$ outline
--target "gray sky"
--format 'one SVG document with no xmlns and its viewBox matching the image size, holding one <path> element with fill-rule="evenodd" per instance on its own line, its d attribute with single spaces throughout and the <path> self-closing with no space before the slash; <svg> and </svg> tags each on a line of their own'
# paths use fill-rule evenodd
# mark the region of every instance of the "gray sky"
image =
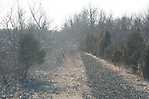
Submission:
<svg viewBox="0 0 149 99">
<path fill-rule="evenodd" d="M 44 9 L 48 18 L 52 20 L 52 22 L 55 26 L 59 25 L 59 26 L 65 21 L 66 17 L 68 17 L 67 18 L 75 13 L 77 13 L 81 11 L 81 9 L 82 9 L 89 6 L 90 5 L 97 8 L 103 9 L 107 13 L 111 13 L 115 16 L 128 15 L 131 13 L 135 13 L 139 14 L 140 13 L 144 13 L 144 11 L 148 8 L 149 4 L 149 0 L 0 0 L 0 15 L 1 17 L 5 15 L 10 9 L 11 7 L 16 8 L 16 1 L 19 1 L 20 6 L 26 10 L 27 12 L 28 8 L 28 5 L 34 6 L 36 8 L 40 2 L 43 9 Z"/>
</svg>

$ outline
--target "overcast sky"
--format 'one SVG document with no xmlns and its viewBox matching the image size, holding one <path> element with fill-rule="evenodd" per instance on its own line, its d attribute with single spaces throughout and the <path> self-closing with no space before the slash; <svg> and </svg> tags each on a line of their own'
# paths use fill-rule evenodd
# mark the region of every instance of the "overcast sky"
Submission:
<svg viewBox="0 0 149 99">
<path fill-rule="evenodd" d="M 16 6 L 16 1 L 19 1 L 20 6 L 25 9 L 28 10 L 28 5 L 35 6 L 39 5 L 40 2 L 41 4 L 41 5 L 45 11 L 47 15 L 48 18 L 52 20 L 53 24 L 57 25 L 61 25 L 65 20 L 67 16 L 68 17 L 74 14 L 74 13 L 78 13 L 82 9 L 89 6 L 90 5 L 94 7 L 102 9 L 108 13 L 112 13 L 115 16 L 129 15 L 131 13 L 144 13 L 144 12 L 148 7 L 149 9 L 149 0 L 0 0 L 0 15 L 1 17 L 6 14 L 9 10 L 9 9 L 13 7 L 14 9 Z"/>
</svg>

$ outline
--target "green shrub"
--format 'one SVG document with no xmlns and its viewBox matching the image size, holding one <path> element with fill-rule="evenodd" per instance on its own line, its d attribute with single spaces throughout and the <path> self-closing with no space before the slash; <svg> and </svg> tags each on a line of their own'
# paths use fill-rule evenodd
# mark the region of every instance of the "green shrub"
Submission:
<svg viewBox="0 0 149 99">
<path fill-rule="evenodd" d="M 33 34 L 29 33 L 24 33 L 26 34 L 21 34 L 20 40 L 19 43 L 19 56 L 18 58 L 20 63 L 23 65 L 21 69 L 23 70 L 22 75 L 24 80 L 26 78 L 28 70 L 32 65 L 37 64 L 42 64 L 44 62 L 44 58 L 46 54 L 44 50 L 41 49 L 40 42 L 35 38 Z"/>
</svg>

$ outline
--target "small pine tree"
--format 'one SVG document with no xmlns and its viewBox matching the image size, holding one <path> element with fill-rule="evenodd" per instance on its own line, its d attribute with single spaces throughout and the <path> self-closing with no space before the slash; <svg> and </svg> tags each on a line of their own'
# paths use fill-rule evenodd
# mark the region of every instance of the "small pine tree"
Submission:
<svg viewBox="0 0 149 99">
<path fill-rule="evenodd" d="M 100 50 L 100 56 L 104 57 L 105 55 L 106 50 L 111 44 L 111 34 L 107 31 L 106 31 L 100 41 L 100 46 L 99 44 Z"/>
<path fill-rule="evenodd" d="M 145 79 L 149 80 L 149 46 L 147 46 L 145 50 L 144 57 L 144 64 L 145 62 L 143 70 L 143 75 Z"/>
<path fill-rule="evenodd" d="M 19 57 L 18 57 L 21 64 L 25 66 L 22 66 L 21 71 L 23 70 L 22 75 L 24 80 L 26 78 L 28 70 L 30 67 L 31 66 L 34 64 L 40 64 L 44 62 L 44 58 L 46 53 L 45 52 L 45 51 L 41 49 L 40 44 L 40 42 L 35 38 L 33 34 L 29 33 L 25 33 L 27 34 L 22 34 L 21 37 L 19 44 L 20 45 L 19 48 Z"/>
<path fill-rule="evenodd" d="M 126 61 L 128 65 L 132 65 L 134 67 L 132 67 L 136 72 L 137 68 L 137 67 L 139 63 L 143 50 L 145 47 L 145 43 L 143 38 L 141 34 L 137 32 L 135 33 L 133 33 L 129 35 L 126 46 L 127 60 Z"/>
<path fill-rule="evenodd" d="M 89 52 L 95 55 L 96 54 L 95 49 L 96 51 L 95 42 L 96 44 L 96 40 L 94 36 L 94 35 L 89 33 L 86 38 L 86 46 L 87 52 Z"/>
<path fill-rule="evenodd" d="M 115 50 L 112 55 L 112 62 L 113 62 L 115 66 L 120 63 L 122 57 L 122 53 L 121 50 Z"/>
</svg>

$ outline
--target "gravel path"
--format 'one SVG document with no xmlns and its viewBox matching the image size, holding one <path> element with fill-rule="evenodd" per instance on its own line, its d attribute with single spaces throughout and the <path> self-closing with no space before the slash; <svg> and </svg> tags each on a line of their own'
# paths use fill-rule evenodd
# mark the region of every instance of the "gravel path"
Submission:
<svg viewBox="0 0 149 99">
<path fill-rule="evenodd" d="M 88 85 L 92 90 L 93 96 L 97 97 L 95 98 L 98 99 L 149 99 L 149 93 L 144 90 L 140 90 L 133 86 L 138 86 L 133 83 L 133 85 L 130 80 L 134 80 L 134 78 L 131 79 L 129 76 L 129 81 L 125 79 L 124 75 L 120 75 L 108 68 L 107 67 L 105 63 L 100 59 L 98 59 L 93 56 L 86 53 L 82 53 L 82 59 L 86 68 L 86 70 L 88 77 Z"/>
<path fill-rule="evenodd" d="M 82 59 L 81 61 L 81 56 L 79 52 L 71 50 L 72 51 L 69 51 L 65 52 L 64 57 L 64 64 L 58 69 L 54 72 L 53 72 L 48 75 L 49 81 L 56 83 L 55 87 L 59 89 L 55 90 L 57 91 L 53 93 L 41 92 L 42 91 L 33 93 L 32 97 L 29 99 L 88 99 L 85 97 L 91 97 L 86 95 L 90 94 L 91 89 L 87 86 L 87 77 L 84 65 Z"/>
<path fill-rule="evenodd" d="M 80 53 L 72 51 L 65 53 L 64 66 L 60 71 L 56 71 L 53 75 L 55 77 L 52 77 L 54 81 L 55 82 L 56 82 L 61 86 L 63 86 L 65 90 L 63 90 L 56 95 L 53 95 L 53 99 L 84 99 L 83 95 L 89 93 L 89 86 L 88 88 L 86 81 L 87 83 L 87 79 L 85 69 L 82 61 L 80 55 Z"/>
</svg>

